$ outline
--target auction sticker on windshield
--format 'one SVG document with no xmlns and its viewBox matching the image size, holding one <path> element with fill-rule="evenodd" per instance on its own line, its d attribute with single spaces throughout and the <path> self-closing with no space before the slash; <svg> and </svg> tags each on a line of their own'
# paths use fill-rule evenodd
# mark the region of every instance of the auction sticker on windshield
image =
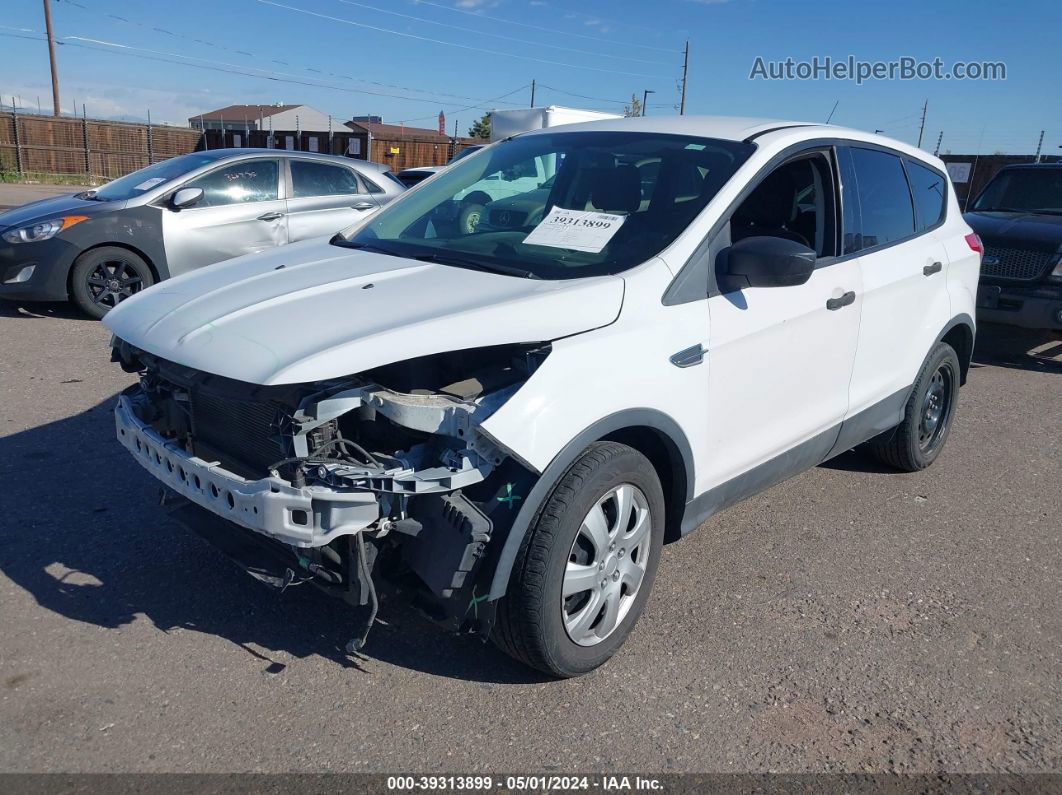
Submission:
<svg viewBox="0 0 1062 795">
<path fill-rule="evenodd" d="M 572 210 L 553 207 L 538 226 L 523 240 L 524 244 L 536 245 L 567 249 L 591 253 L 599 253 L 608 243 L 625 221 L 626 216 L 596 212 Z"/>
</svg>

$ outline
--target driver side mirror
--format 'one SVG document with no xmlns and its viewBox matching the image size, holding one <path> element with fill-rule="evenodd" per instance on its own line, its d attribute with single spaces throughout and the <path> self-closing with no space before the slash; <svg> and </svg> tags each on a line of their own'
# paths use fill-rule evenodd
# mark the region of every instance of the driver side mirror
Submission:
<svg viewBox="0 0 1062 795">
<path fill-rule="evenodd" d="M 170 203 L 174 209 L 182 209 L 190 207 L 196 204 L 203 198 L 204 192 L 202 188 L 181 188 L 173 194 Z"/>
<path fill-rule="evenodd" d="M 809 280 L 814 270 L 817 257 L 815 251 L 791 240 L 778 237 L 756 236 L 743 239 L 726 249 L 726 263 L 724 273 L 736 288 L 746 287 L 780 287 L 801 285 Z"/>
</svg>

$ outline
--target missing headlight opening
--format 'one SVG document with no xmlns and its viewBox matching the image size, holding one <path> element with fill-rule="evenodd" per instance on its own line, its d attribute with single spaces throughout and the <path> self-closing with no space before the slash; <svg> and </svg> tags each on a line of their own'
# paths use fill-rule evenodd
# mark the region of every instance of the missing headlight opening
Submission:
<svg viewBox="0 0 1062 795">
<path fill-rule="evenodd" d="M 550 352 L 549 344 L 502 345 L 426 356 L 323 382 L 275 386 L 249 384 L 187 368 L 115 340 L 112 357 L 128 371 L 140 373 L 139 383 L 122 393 L 116 412 L 119 441 L 167 487 L 183 498 L 178 514 L 260 580 L 280 589 L 309 581 L 356 605 L 376 605 L 376 580 L 411 594 L 432 617 L 457 630 L 490 631 L 491 611 L 476 595 L 476 578 L 495 536 L 506 533 L 517 513 L 512 509 L 538 476 L 487 435 L 479 426 L 518 390 Z M 352 652 L 362 646 L 373 616 L 347 647 Z M 234 533 L 230 522 L 252 532 Z"/>
</svg>

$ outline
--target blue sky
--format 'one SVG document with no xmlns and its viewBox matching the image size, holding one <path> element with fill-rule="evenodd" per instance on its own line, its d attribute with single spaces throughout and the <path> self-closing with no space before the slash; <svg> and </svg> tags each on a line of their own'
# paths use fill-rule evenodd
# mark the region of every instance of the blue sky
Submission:
<svg viewBox="0 0 1062 795">
<path fill-rule="evenodd" d="M 305 103 L 340 118 L 369 114 L 431 128 L 440 109 L 464 131 L 483 108 L 527 106 L 532 78 L 538 82 L 537 103 L 621 110 L 623 100 L 651 88 L 649 114 L 675 113 L 682 44 L 688 37 L 691 48 L 687 112 L 824 120 L 839 101 L 833 121 L 915 142 L 923 101 L 929 99 L 925 144 L 930 150 L 943 130 L 942 151 L 1030 152 L 1043 128 L 1045 152 L 1058 153 L 1062 140 L 1062 104 L 1059 100 L 1058 32 L 1062 27 L 1062 3 L 1044 0 L 1007 4 L 973 1 L 863 3 L 824 0 L 796 4 L 782 0 L 268 0 L 183 0 L 179 5 L 95 0 L 53 0 L 53 21 L 58 39 L 69 43 L 57 48 L 63 109 L 85 102 L 89 115 L 145 117 L 181 124 L 194 113 L 236 103 Z M 755 57 L 776 60 L 850 56 L 869 61 L 912 57 L 922 60 L 1006 62 L 1006 81 L 765 81 L 748 79 Z M 50 108 L 47 50 L 29 31 L 43 31 L 41 0 L 8 0 L 0 33 L 0 95 L 5 106 L 18 94 L 22 106 Z"/>
</svg>

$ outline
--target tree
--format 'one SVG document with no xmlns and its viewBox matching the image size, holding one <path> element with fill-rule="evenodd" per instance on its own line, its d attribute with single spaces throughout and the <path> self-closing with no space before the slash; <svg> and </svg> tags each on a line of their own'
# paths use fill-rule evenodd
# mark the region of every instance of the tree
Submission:
<svg viewBox="0 0 1062 795">
<path fill-rule="evenodd" d="M 491 118 L 490 113 L 485 113 L 479 120 L 475 121 L 469 129 L 468 134 L 470 137 L 489 140 L 491 133 Z"/>
<path fill-rule="evenodd" d="M 637 117 L 642 115 L 642 102 L 636 95 L 632 93 L 631 102 L 629 105 L 624 105 L 624 117 Z"/>
</svg>

